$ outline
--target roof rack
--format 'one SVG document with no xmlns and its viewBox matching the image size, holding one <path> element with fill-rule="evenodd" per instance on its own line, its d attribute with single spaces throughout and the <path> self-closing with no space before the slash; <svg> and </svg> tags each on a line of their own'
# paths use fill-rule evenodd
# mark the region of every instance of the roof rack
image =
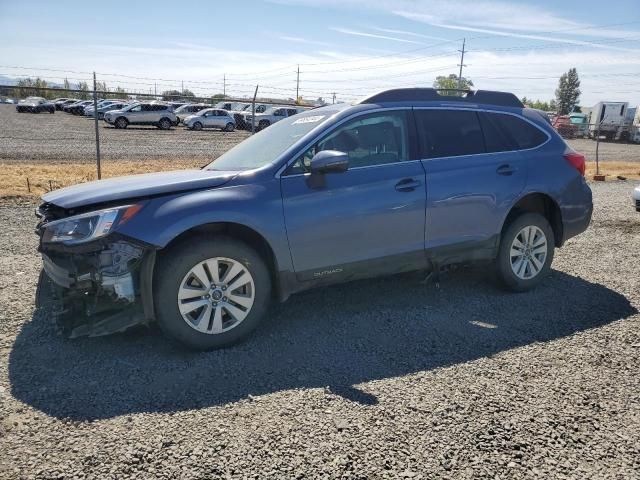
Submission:
<svg viewBox="0 0 640 480">
<path fill-rule="evenodd" d="M 480 104 L 484 104 L 509 107 L 524 108 L 523 104 L 514 93 L 484 90 L 446 89 L 424 88 L 399 88 L 384 91 L 377 93 L 362 100 L 358 103 L 365 104 L 388 102 L 443 101 L 462 102 Z M 460 92 L 465 94 L 464 96 L 450 95 L 449 92 Z M 445 92 L 444 96 L 438 92 Z"/>
</svg>

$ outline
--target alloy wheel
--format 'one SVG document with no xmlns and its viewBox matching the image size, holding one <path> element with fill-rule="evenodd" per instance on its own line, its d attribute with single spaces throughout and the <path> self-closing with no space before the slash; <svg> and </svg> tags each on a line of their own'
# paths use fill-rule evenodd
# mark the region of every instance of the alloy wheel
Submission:
<svg viewBox="0 0 640 480">
<path fill-rule="evenodd" d="M 255 299 L 255 291 L 254 280 L 250 272 L 243 264 L 236 260 L 224 257 L 215 257 L 203 261 L 191 268 L 183 278 L 178 291 L 178 307 L 184 321 L 192 328 L 202 333 L 211 334 L 219 334 L 228 331 L 237 326 L 249 315 Z"/>
<path fill-rule="evenodd" d="M 536 226 L 526 226 L 520 230 L 513 240 L 510 251 L 510 262 L 513 273 L 519 278 L 525 280 L 529 280 L 537 276 L 544 267 L 548 251 L 547 239 L 543 231 Z"/>
</svg>

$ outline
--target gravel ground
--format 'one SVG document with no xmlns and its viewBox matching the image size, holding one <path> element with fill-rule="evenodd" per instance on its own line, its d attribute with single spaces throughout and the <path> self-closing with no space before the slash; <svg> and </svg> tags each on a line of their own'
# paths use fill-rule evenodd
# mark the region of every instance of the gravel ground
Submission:
<svg viewBox="0 0 640 480">
<path fill-rule="evenodd" d="M 93 162 L 95 157 L 95 136 L 93 120 L 60 112 L 54 114 L 18 114 L 12 105 L 0 105 L 0 161 L 45 161 L 49 162 L 80 161 Z M 229 133 L 210 130 L 197 132 L 178 127 L 168 131 L 162 131 L 154 127 L 130 127 L 123 131 L 117 130 L 100 121 L 101 157 L 106 160 L 197 158 L 212 160 L 249 135 L 245 130 Z M 599 156 L 601 161 L 640 162 L 640 145 L 602 142 L 599 148 Z M 595 144 L 594 140 L 576 139 L 567 141 L 576 150 L 587 155 L 588 160 L 595 160 Z"/>
<path fill-rule="evenodd" d="M 56 335 L 45 310 L 35 311 L 33 301 L 40 264 L 37 254 L 32 205 L 3 205 L 0 213 L 0 478 L 164 478 L 168 479 L 265 478 L 633 479 L 640 478 L 640 291 L 640 216 L 630 207 L 630 183 L 593 184 L 596 207 L 592 227 L 557 252 L 551 277 L 536 291 L 519 295 L 502 292 L 478 270 L 444 275 L 439 289 L 409 276 L 359 282 L 300 294 L 277 306 L 250 340 L 236 348 L 208 353 L 188 353 L 166 342 L 155 329 L 95 339 L 64 340 Z"/>
<path fill-rule="evenodd" d="M 93 162 L 95 158 L 95 129 L 93 119 L 76 116 L 61 112 L 54 114 L 20 114 L 15 111 L 15 106 L 0 104 L 0 161 L 54 161 L 58 163 L 66 161 L 84 161 Z M 101 120 L 99 123 L 101 155 L 104 160 L 118 160 L 133 159 L 138 160 L 188 158 L 201 158 L 205 160 L 213 160 L 249 135 L 246 131 L 222 132 L 216 130 L 190 131 L 179 125 L 166 132 L 151 126 L 129 127 L 125 130 L 117 130 Z"/>
</svg>

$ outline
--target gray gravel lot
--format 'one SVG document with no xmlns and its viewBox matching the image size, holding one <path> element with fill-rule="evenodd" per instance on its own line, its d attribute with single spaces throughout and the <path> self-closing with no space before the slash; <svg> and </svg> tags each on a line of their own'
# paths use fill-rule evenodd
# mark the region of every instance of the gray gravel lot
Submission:
<svg viewBox="0 0 640 480">
<path fill-rule="evenodd" d="M 95 137 L 93 120 L 60 112 L 53 114 L 18 114 L 12 105 L 0 105 L 0 161 L 45 161 L 49 162 L 80 161 L 94 162 L 95 157 Z M 209 130 L 197 132 L 186 130 L 181 126 L 168 131 L 162 131 L 154 127 L 130 127 L 123 131 L 115 129 L 100 121 L 101 155 L 106 160 L 194 158 L 212 160 L 249 135 L 247 131 L 236 131 L 231 133 Z M 600 161 L 627 161 L 640 162 L 640 145 L 609 142 L 602 142 L 599 148 Z M 595 160 L 595 141 L 587 139 L 574 139 L 567 142 L 576 150 L 587 155 L 587 160 Z"/>
<path fill-rule="evenodd" d="M 0 105 L 0 160 L 9 161 L 43 161 L 60 163 L 66 161 L 84 161 L 93 162 L 95 158 L 95 129 L 93 119 L 73 115 L 61 112 L 54 114 L 20 114 L 15 111 L 15 107 L 10 105 Z M 125 130 L 117 130 L 100 120 L 99 127 L 101 139 L 101 156 L 106 160 L 201 158 L 205 164 L 206 160 L 212 160 L 249 135 L 246 131 L 222 132 L 216 130 L 190 131 L 180 126 L 164 132 L 152 126 L 129 127 Z"/>
<path fill-rule="evenodd" d="M 640 230 L 640 216 L 630 206 L 631 183 L 594 184 L 595 215 L 591 228 L 557 252 L 552 275 L 542 287 L 525 295 L 501 292 L 481 271 L 459 272 L 443 276 L 440 289 L 406 276 L 354 283 L 300 294 L 274 309 L 252 338 L 236 348 L 208 353 L 189 353 L 166 342 L 155 329 L 102 338 L 70 341 L 57 337 L 46 310 L 34 311 L 34 297 L 39 269 L 32 206 L 3 204 L 0 208 L 0 478 L 157 478 L 176 479 L 239 478 L 276 478 L 625 479 L 640 478 Z"/>
</svg>

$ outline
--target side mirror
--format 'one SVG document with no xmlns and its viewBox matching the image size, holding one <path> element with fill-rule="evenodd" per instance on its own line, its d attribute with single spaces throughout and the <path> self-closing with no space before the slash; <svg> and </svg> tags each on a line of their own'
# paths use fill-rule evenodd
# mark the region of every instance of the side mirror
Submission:
<svg viewBox="0 0 640 480">
<path fill-rule="evenodd" d="M 349 164 L 349 155 L 343 152 L 334 150 L 325 150 L 319 152 L 312 157 L 310 164 L 310 170 L 312 174 L 342 173 L 348 170 Z"/>
</svg>

